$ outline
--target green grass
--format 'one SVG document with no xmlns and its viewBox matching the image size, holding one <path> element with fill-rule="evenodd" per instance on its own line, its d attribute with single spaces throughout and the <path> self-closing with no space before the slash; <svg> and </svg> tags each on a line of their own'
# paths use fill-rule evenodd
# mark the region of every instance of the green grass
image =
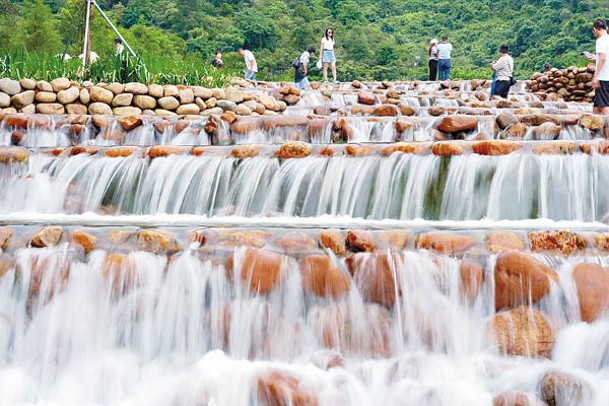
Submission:
<svg viewBox="0 0 609 406">
<path fill-rule="evenodd" d="M 100 58 L 83 72 L 81 60 L 76 58 L 66 61 L 52 55 L 36 53 L 28 53 L 24 51 L 13 51 L 0 55 L 0 77 L 7 77 L 15 79 L 29 78 L 35 80 L 50 80 L 60 77 L 66 77 L 71 80 L 89 80 L 95 83 L 102 82 L 128 82 L 135 81 L 144 83 L 197 85 L 209 87 L 221 87 L 226 85 L 232 77 L 241 76 L 241 71 L 236 68 L 216 69 L 197 55 L 189 55 L 178 60 L 158 55 L 142 55 L 141 60 L 134 58 L 120 58 L 114 57 Z"/>
</svg>

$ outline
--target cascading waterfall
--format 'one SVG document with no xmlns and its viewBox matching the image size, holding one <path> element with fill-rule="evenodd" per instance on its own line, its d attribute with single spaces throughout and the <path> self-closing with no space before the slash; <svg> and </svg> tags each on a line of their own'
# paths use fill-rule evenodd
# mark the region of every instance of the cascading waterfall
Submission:
<svg viewBox="0 0 609 406">
<path fill-rule="evenodd" d="M 114 117 L 29 116 L 8 126 L 0 116 L 0 343 L 0 404 L 308 405 L 503 406 L 602 406 L 609 396 L 609 194 L 609 148 L 603 139 L 607 125 L 585 117 L 591 106 L 546 99 L 517 85 L 509 101 L 494 100 L 482 81 L 454 84 L 451 91 L 431 82 L 338 84 L 300 93 L 298 101 L 266 116 L 142 117 L 139 123 L 121 121 Z M 255 102 L 257 94 L 273 95 L 285 88 L 277 84 L 260 84 L 258 89 L 243 90 Z M 362 90 L 371 94 L 375 105 L 359 104 Z"/>
<path fill-rule="evenodd" d="M 395 153 L 388 157 L 311 156 L 306 158 L 282 160 L 268 156 L 240 159 L 220 154 L 198 156 L 178 155 L 149 159 L 136 153 L 124 158 L 81 154 L 59 158 L 40 153 L 31 155 L 28 163 L 4 166 L 0 172 L 3 188 L 0 194 L 0 212 L 6 214 L 22 212 L 63 213 L 106 212 L 120 214 L 193 214 L 211 216 L 233 215 L 248 216 L 268 215 L 310 217 L 325 215 L 382 219 L 503 220 L 544 219 L 586 221 L 603 221 L 609 212 L 609 198 L 603 186 L 609 181 L 609 158 L 603 155 L 542 155 L 520 153 L 498 156 L 471 154 L 448 157 Z M 47 191 L 43 200 L 38 197 L 43 190 Z"/>
</svg>

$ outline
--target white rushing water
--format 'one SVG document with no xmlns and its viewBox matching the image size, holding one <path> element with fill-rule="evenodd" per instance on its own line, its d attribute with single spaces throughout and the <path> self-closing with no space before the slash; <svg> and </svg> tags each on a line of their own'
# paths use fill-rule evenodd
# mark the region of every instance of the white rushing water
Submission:
<svg viewBox="0 0 609 406">
<path fill-rule="evenodd" d="M 493 257 L 488 257 L 483 284 L 475 299 L 465 299 L 459 277 L 460 260 L 424 252 L 357 254 L 356 259 L 366 272 L 356 274 L 350 291 L 342 298 L 321 298 L 303 290 L 299 263 L 286 256 L 280 262 L 281 283 L 268 293 L 252 293 L 249 280 L 239 276 L 247 266 L 247 248 L 210 256 L 193 250 L 180 253 L 171 258 L 138 251 L 110 256 L 99 249 L 85 259 L 66 245 L 51 248 L 23 248 L 15 252 L 16 264 L 0 281 L 0 389 L 4 403 L 82 404 L 237 405 L 263 404 L 256 382 L 271 370 L 299 378 L 301 391 L 313 393 L 321 405 L 398 405 L 489 405 L 496 393 L 517 389 L 534 396 L 541 374 L 555 368 L 583 378 L 595 391 L 589 405 L 603 405 L 609 390 L 609 318 L 588 325 L 579 321 L 577 298 L 570 282 L 572 264 L 583 261 L 609 265 L 607 257 L 540 260 L 552 262 L 562 281 L 540 305 L 559 334 L 551 360 L 500 357 L 485 330 L 494 312 Z M 389 307 L 369 302 L 377 294 L 370 278 L 380 269 L 389 269 L 397 283 L 380 297 Z M 227 256 L 234 256 L 232 277 L 225 270 Z M 346 273 L 344 262 L 334 262 Z"/>
<path fill-rule="evenodd" d="M 574 154 L 569 156 L 520 153 L 494 157 L 472 154 L 442 158 L 434 156 L 395 153 L 389 157 L 371 156 L 364 157 L 318 156 L 280 161 L 275 157 L 262 156 L 240 160 L 229 156 L 211 154 L 202 156 L 176 155 L 151 160 L 135 155 L 126 158 L 80 155 L 56 158 L 46 154 L 33 154 L 27 164 L 3 165 L 0 171 L 0 214 L 23 212 L 49 213 L 158 214 L 190 214 L 211 216 L 283 216 L 316 217 L 324 215 L 371 219 L 518 220 L 541 218 L 570 221 L 605 221 L 609 212 L 609 195 L 604 186 L 609 180 L 609 158 L 603 155 Z"/>
</svg>

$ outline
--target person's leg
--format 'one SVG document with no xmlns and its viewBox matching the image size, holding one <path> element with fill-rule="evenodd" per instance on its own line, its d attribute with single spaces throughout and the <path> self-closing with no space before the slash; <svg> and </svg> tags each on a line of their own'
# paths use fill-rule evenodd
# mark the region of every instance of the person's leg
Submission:
<svg viewBox="0 0 609 406">
<path fill-rule="evenodd" d="M 327 82 L 327 75 L 328 67 L 328 63 L 324 62 L 323 65 L 323 81 L 326 82 Z"/>
<path fill-rule="evenodd" d="M 438 60 L 429 60 L 429 80 L 431 81 L 435 81 L 437 77 L 438 65 Z"/>
<path fill-rule="evenodd" d="M 500 81 L 496 81 L 495 94 L 503 98 L 507 98 L 508 93 L 510 87 L 509 80 L 498 80 Z"/>
<path fill-rule="evenodd" d="M 332 62 L 331 65 L 332 72 L 333 82 L 336 82 L 337 73 L 336 70 L 336 63 L 334 62 Z"/>
<path fill-rule="evenodd" d="M 448 59 L 446 65 L 446 72 L 445 77 L 446 75 L 446 80 L 450 80 L 451 65 L 451 61 L 452 60 Z"/>
<path fill-rule="evenodd" d="M 446 74 L 445 60 L 439 60 L 438 64 L 439 72 L 439 80 L 442 81 L 446 80 L 445 74 Z"/>
</svg>

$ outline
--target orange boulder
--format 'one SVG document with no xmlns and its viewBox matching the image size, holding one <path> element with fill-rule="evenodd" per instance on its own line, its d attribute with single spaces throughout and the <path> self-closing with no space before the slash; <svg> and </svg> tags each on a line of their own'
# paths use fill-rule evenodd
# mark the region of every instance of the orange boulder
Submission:
<svg viewBox="0 0 609 406">
<path fill-rule="evenodd" d="M 313 255 L 303 258 L 300 262 L 300 266 L 303 288 L 306 292 L 313 293 L 321 297 L 327 297 L 338 298 L 348 293 L 351 283 L 351 278 L 338 268 L 328 256 L 324 255 Z"/>
<path fill-rule="evenodd" d="M 492 320 L 490 324 L 491 330 L 500 353 L 515 356 L 546 357 L 550 358 L 555 340 L 554 332 L 546 319 L 542 313 L 536 309 L 522 306 L 505 312 L 497 314 Z"/>
<path fill-rule="evenodd" d="M 502 253 L 497 259 L 494 273 L 495 277 L 495 301 L 496 309 L 499 310 L 525 304 L 536 303 L 549 293 L 551 286 L 551 282 L 558 282 L 558 274 L 549 267 L 533 257 L 529 254 L 513 251 Z"/>
</svg>

